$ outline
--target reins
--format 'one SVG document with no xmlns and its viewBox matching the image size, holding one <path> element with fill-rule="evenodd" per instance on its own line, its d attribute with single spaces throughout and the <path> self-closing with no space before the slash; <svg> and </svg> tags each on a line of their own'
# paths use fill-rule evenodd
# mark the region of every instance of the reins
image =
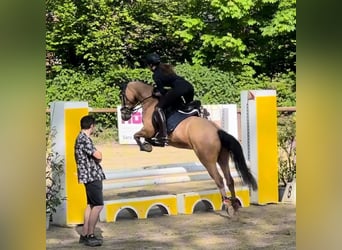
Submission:
<svg viewBox="0 0 342 250">
<path fill-rule="evenodd" d="M 133 103 L 127 97 L 125 91 L 126 93 L 126 89 L 127 85 L 126 85 L 122 88 L 121 92 L 121 96 L 123 107 L 124 107 L 129 110 L 130 110 L 132 114 L 136 113 L 140 108 L 143 103 L 148 99 L 153 97 L 152 93 L 151 95 L 147 97 L 142 99 L 141 102 L 139 99 L 138 102 L 130 108 L 128 108 L 126 104 L 126 100 L 131 103 Z"/>
<path fill-rule="evenodd" d="M 140 101 L 138 99 L 138 102 L 131 108 L 129 109 L 133 112 L 132 113 L 138 112 L 136 111 L 139 110 L 142 104 L 148 99 L 153 97 L 153 95 L 151 95 L 147 97 Z M 126 96 L 125 98 L 128 100 Z"/>
</svg>

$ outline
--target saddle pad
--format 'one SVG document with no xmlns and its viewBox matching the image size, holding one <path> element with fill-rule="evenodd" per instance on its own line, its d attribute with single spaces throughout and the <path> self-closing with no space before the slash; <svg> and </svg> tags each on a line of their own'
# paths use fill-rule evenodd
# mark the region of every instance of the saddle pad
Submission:
<svg viewBox="0 0 342 250">
<path fill-rule="evenodd" d="M 198 112 L 197 111 L 188 113 L 181 112 L 179 111 L 175 111 L 167 117 L 167 123 L 166 121 L 167 126 L 167 130 L 168 134 L 172 133 L 179 123 L 185 119 L 191 116 L 198 116 Z"/>
</svg>

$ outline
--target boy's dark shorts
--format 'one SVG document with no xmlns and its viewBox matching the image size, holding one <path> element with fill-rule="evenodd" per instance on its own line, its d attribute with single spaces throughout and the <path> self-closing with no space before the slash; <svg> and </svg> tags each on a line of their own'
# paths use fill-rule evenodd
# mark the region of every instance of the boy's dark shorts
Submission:
<svg viewBox="0 0 342 250">
<path fill-rule="evenodd" d="M 89 204 L 91 206 L 99 206 L 104 205 L 103 194 L 103 186 L 102 181 L 95 181 L 93 182 L 84 184 L 85 186 L 87 198 L 87 204 Z"/>
</svg>

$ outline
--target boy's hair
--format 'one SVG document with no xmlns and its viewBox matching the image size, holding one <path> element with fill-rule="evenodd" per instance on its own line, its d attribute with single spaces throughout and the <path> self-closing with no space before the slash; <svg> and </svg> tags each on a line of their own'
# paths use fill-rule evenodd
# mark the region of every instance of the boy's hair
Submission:
<svg viewBox="0 0 342 250">
<path fill-rule="evenodd" d="M 91 126 L 92 125 L 94 124 L 95 126 L 95 118 L 92 116 L 91 115 L 87 115 L 87 116 L 82 117 L 80 121 L 81 129 L 89 129 Z"/>
</svg>

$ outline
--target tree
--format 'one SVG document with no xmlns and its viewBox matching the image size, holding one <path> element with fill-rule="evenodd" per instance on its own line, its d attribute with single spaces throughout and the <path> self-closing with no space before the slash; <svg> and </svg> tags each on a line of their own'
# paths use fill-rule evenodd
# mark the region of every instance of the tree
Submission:
<svg viewBox="0 0 342 250">
<path fill-rule="evenodd" d="M 207 0 L 201 1 L 202 7 L 196 13 L 192 12 L 190 16 L 180 16 L 176 18 L 181 24 L 180 28 L 174 33 L 185 41 L 185 43 L 190 44 L 194 48 L 191 52 L 193 62 L 204 65 L 217 67 L 225 71 L 244 72 L 250 75 L 255 73 L 273 76 L 277 74 L 295 70 L 295 45 L 296 17 L 295 0 L 261 0 L 257 1 L 251 0 Z"/>
<path fill-rule="evenodd" d="M 113 95 L 112 85 L 113 81 L 128 81 L 130 76 L 144 77 L 133 79 L 147 80 L 146 74 L 135 74 L 133 70 L 144 66 L 144 56 L 153 51 L 160 53 L 163 61 L 176 65 L 184 76 L 196 85 L 196 89 L 205 102 L 212 103 L 220 101 L 239 101 L 238 91 L 254 88 L 270 88 L 277 89 L 279 104 L 295 105 L 295 37 L 296 23 L 295 0 L 173 0 L 154 1 L 148 0 L 121 1 L 117 0 L 58 0 L 47 2 L 47 60 L 48 70 L 47 93 L 50 98 L 79 99 L 90 98 L 93 106 L 112 106 L 116 99 Z"/>
<path fill-rule="evenodd" d="M 47 1 L 47 51 L 58 57 L 64 68 L 76 68 L 92 74 L 102 74 L 110 70 L 119 69 L 123 67 L 136 68 L 143 66 L 145 55 L 153 51 L 161 53 L 163 61 L 178 64 L 187 62 L 248 76 L 265 75 L 274 78 L 283 73 L 295 72 L 296 40 L 296 0 L 164 0 L 160 1 L 142 0 L 121 1 L 117 0 L 86 0 L 82 1 L 68 0 Z"/>
<path fill-rule="evenodd" d="M 124 63 L 126 46 L 124 42 L 125 33 L 120 24 L 119 19 L 123 14 L 119 12 L 119 1 L 111 0 L 82 1 L 64 0 L 49 1 L 47 5 L 47 11 L 54 17 L 53 21 L 51 18 L 47 20 L 47 30 L 46 37 L 47 51 L 55 53 L 62 60 L 63 68 L 76 68 L 81 69 L 91 74 L 102 72 L 111 68 L 119 67 Z"/>
</svg>

